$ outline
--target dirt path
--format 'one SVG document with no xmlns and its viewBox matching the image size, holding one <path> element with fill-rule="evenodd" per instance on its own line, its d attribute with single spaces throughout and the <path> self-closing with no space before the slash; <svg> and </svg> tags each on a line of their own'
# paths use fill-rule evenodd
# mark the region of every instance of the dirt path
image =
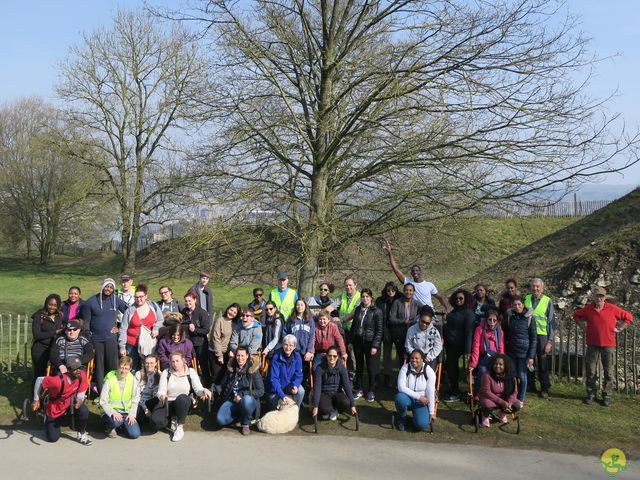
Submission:
<svg viewBox="0 0 640 480">
<path fill-rule="evenodd" d="M 38 432 L 7 430 L 0 432 L 0 465 L 5 479 L 57 479 L 140 478 L 177 479 L 181 480 L 235 478 L 285 479 L 306 478 L 387 480 L 424 478 L 512 480 L 537 478 L 576 479 L 607 478 L 598 458 L 556 453 L 441 444 L 423 444 L 416 442 L 385 441 L 362 438 L 327 436 L 301 436 L 270 437 L 256 433 L 246 438 L 234 432 L 187 432 L 183 441 L 173 444 L 166 433 L 144 436 L 134 442 L 121 437 L 114 439 L 95 439 L 92 446 L 84 447 L 65 436 L 56 444 L 48 444 Z M 640 478 L 640 466 L 632 464 L 616 478 L 623 479 Z"/>
</svg>

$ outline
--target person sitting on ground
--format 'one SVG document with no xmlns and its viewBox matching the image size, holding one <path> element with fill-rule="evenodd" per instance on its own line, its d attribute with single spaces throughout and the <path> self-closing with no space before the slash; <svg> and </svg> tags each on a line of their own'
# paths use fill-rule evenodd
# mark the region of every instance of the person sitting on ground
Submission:
<svg viewBox="0 0 640 480">
<path fill-rule="evenodd" d="M 119 365 L 118 370 L 109 372 L 105 377 L 103 387 L 100 394 L 99 402 L 109 438 L 115 438 L 117 429 L 123 427 L 131 440 L 140 437 L 140 427 L 136 419 L 140 394 L 136 378 L 131 372 L 133 360 L 125 355 L 119 359 Z"/>
<path fill-rule="evenodd" d="M 86 337 L 80 335 L 81 331 L 82 319 L 76 318 L 67 321 L 64 334 L 58 337 L 50 351 L 50 355 L 49 359 L 55 372 L 66 373 L 67 371 L 66 363 L 69 358 L 74 357 L 80 358 L 83 368 L 85 371 L 94 354 L 94 350 L 92 345 Z"/>
<path fill-rule="evenodd" d="M 475 322 L 475 314 L 468 306 L 471 302 L 471 294 L 465 290 L 459 289 L 454 291 L 450 298 L 450 303 L 454 309 L 446 315 L 445 323 L 443 329 L 444 344 L 446 353 L 445 360 L 445 368 L 448 393 L 444 400 L 446 402 L 459 401 L 459 358 L 463 355 L 470 355 L 473 332 L 473 326 Z"/>
<path fill-rule="evenodd" d="M 303 378 L 302 369 L 302 359 L 299 353 L 295 351 L 297 340 L 294 335 L 288 334 L 283 340 L 282 349 L 275 353 L 270 364 L 265 386 L 268 394 L 268 401 L 270 409 L 276 409 L 280 399 L 286 404 L 290 404 L 294 402 L 300 407 L 304 398 L 305 390 L 301 384 Z"/>
<path fill-rule="evenodd" d="M 233 331 L 240 322 L 242 312 L 239 303 L 232 303 L 226 309 L 222 315 L 217 317 L 213 325 L 209 340 L 209 345 L 210 371 L 213 383 L 219 385 L 222 380 L 230 354 L 229 345 Z"/>
<path fill-rule="evenodd" d="M 516 412 L 520 409 L 521 404 L 517 399 L 518 392 L 517 383 L 510 358 L 502 353 L 492 356 L 488 364 L 488 370 L 482 375 L 480 384 L 479 397 L 479 403 L 482 413 L 482 418 L 481 425 L 487 429 L 490 425 L 490 416 L 493 409 L 499 408 L 498 420 L 502 424 L 508 423 L 507 413 Z"/>
<path fill-rule="evenodd" d="M 170 428 L 173 432 L 172 441 L 178 443 L 184 436 L 184 425 L 190 409 L 193 405 L 195 400 L 193 394 L 202 400 L 211 399 L 211 393 L 208 389 L 204 388 L 196 371 L 187 365 L 181 351 L 177 350 L 170 353 L 170 366 L 161 373 L 157 393 L 158 403 L 151 412 L 151 421 L 157 430 L 164 428 L 171 422 Z"/>
<path fill-rule="evenodd" d="M 141 423 L 149 418 L 153 410 L 158 403 L 157 393 L 159 386 L 160 373 L 157 368 L 158 362 L 158 358 L 156 354 L 150 354 L 145 357 L 144 364 L 144 368 L 135 373 L 135 377 L 138 383 L 138 387 L 140 398 L 138 405 L 138 409 L 136 417 L 139 423 Z"/>
<path fill-rule="evenodd" d="M 314 380 L 312 410 L 312 416 L 316 417 L 319 413 L 323 419 L 336 420 L 339 411 L 346 411 L 350 410 L 354 416 L 357 412 L 347 369 L 340 360 L 338 347 L 334 345 L 328 348 L 327 352 L 322 361 L 314 371 Z"/>
<path fill-rule="evenodd" d="M 86 374 L 82 368 L 82 363 L 78 357 L 70 357 L 66 362 L 67 372 L 54 376 L 38 377 L 35 382 L 33 396 L 33 411 L 38 410 L 40 403 L 40 395 L 42 390 L 48 390 L 49 399 L 46 405 L 46 414 L 44 423 L 46 440 L 53 443 L 59 440 L 61 433 L 61 423 L 68 411 L 71 404 L 75 399 L 73 406 L 77 431 L 77 439 L 82 445 L 89 446 L 93 443 L 86 430 L 86 426 L 90 411 L 84 403 L 85 395 L 88 385 Z"/>
<path fill-rule="evenodd" d="M 440 333 L 433 321 L 435 313 L 431 307 L 425 305 L 419 308 L 419 321 L 412 325 L 407 332 L 405 347 L 405 352 L 411 352 L 417 349 L 421 351 L 425 356 L 425 361 L 435 372 L 438 357 L 442 351 L 442 341 Z"/>
<path fill-rule="evenodd" d="M 421 350 L 416 349 L 411 352 L 408 363 L 403 365 L 398 375 L 397 385 L 398 391 L 395 397 L 395 405 L 398 416 L 396 427 L 401 431 L 406 430 L 407 410 L 413 410 L 413 424 L 416 430 L 423 431 L 435 420 L 435 393 L 436 375 L 432 368 L 425 363 L 425 357 Z"/>
<path fill-rule="evenodd" d="M 478 390 L 480 382 L 483 375 L 487 370 L 490 359 L 498 353 L 505 354 L 504 343 L 504 337 L 501 326 L 498 323 L 498 311 L 494 309 L 489 309 L 485 312 L 486 317 L 476 329 L 474 333 L 472 347 L 468 362 L 469 371 L 477 368 L 475 386 L 476 393 Z"/>
<path fill-rule="evenodd" d="M 186 364 L 191 366 L 193 357 L 193 344 L 179 324 L 176 324 L 170 328 L 169 332 L 162 338 L 158 344 L 157 350 L 157 354 L 160 361 L 161 370 L 165 370 L 169 367 L 171 351 L 180 350 L 183 354 Z"/>
<path fill-rule="evenodd" d="M 282 336 L 282 330 L 284 325 L 284 321 L 278 311 L 274 302 L 270 301 L 265 304 L 264 328 L 263 331 L 262 350 L 262 354 L 268 358 L 271 359 L 274 354 L 281 346 L 280 340 Z"/>
<path fill-rule="evenodd" d="M 329 295 L 335 291 L 335 285 L 324 282 L 319 285 L 319 294 L 308 298 L 307 305 L 314 316 L 323 311 L 327 311 L 330 313 L 336 311 L 336 301 Z"/>
<path fill-rule="evenodd" d="M 525 308 L 522 297 L 514 295 L 512 305 L 505 323 L 508 332 L 506 338 L 507 352 L 513 363 L 515 371 L 520 380 L 520 385 L 518 391 L 518 399 L 521 403 L 520 408 L 524 407 L 524 402 L 527 390 L 528 378 L 527 369 L 534 369 L 534 360 L 537 344 L 536 324 L 533 320 L 533 310 Z"/>
<path fill-rule="evenodd" d="M 242 312 L 241 321 L 233 331 L 231 337 L 229 345 L 229 356 L 233 357 L 238 347 L 246 347 L 252 357 L 257 361 L 258 355 L 262 345 L 262 326 L 255 318 L 253 310 L 248 308 Z"/>
<path fill-rule="evenodd" d="M 314 333 L 314 349 L 313 370 L 315 370 L 326 354 L 328 347 L 335 345 L 339 348 L 339 352 L 346 363 L 348 356 L 344 342 L 337 323 L 331 320 L 331 312 L 324 310 L 318 313 Z"/>
<path fill-rule="evenodd" d="M 229 362 L 227 370 L 221 386 L 219 387 L 220 397 L 223 402 L 218 411 L 216 417 L 218 425 L 225 426 L 240 420 L 242 435 L 250 435 L 250 420 L 252 415 L 259 416 L 259 402 L 264 393 L 264 385 L 259 369 L 259 363 L 250 358 L 248 347 L 239 346 L 236 351 L 234 356 Z"/>
</svg>

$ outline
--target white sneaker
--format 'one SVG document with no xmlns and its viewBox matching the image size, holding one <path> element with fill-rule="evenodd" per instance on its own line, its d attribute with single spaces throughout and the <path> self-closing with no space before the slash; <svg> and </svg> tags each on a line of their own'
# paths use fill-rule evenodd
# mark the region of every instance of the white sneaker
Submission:
<svg viewBox="0 0 640 480">
<path fill-rule="evenodd" d="M 335 410 L 330 411 L 329 420 L 334 421 L 336 421 L 338 416 L 338 412 Z"/>
<path fill-rule="evenodd" d="M 182 425 L 178 425 L 172 437 L 172 442 L 177 442 L 181 440 L 184 436 L 184 432 L 183 427 Z"/>
<path fill-rule="evenodd" d="M 173 432 L 175 432 L 178 426 L 176 417 L 172 417 L 170 426 L 170 430 Z"/>
<path fill-rule="evenodd" d="M 77 432 L 77 438 L 78 442 L 85 446 L 89 446 L 92 445 L 93 441 L 92 440 L 87 433 L 88 432 Z"/>
</svg>

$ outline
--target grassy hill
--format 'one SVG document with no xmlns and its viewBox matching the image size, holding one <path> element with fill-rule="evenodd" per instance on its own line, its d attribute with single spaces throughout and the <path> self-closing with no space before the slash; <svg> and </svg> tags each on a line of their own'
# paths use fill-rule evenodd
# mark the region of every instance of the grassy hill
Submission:
<svg viewBox="0 0 640 480">
<path fill-rule="evenodd" d="M 637 286 L 640 273 L 640 188 L 630 193 L 598 211 L 518 249 L 512 254 L 466 279 L 462 284 L 469 286 L 481 279 L 499 287 L 505 278 L 513 276 L 523 281 L 535 276 L 545 279 L 548 288 L 555 296 L 576 297 L 582 303 L 592 285 L 605 286 L 621 303 L 630 304 L 640 302 L 640 294 Z"/>
</svg>

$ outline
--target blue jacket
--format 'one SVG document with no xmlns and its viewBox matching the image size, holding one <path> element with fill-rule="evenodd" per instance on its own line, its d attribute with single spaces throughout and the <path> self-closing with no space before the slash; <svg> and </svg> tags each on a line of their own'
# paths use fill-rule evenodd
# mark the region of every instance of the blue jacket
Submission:
<svg viewBox="0 0 640 480">
<path fill-rule="evenodd" d="M 298 352 L 294 351 L 288 359 L 282 350 L 278 350 L 274 355 L 271 361 L 268 375 L 266 379 L 267 383 L 267 392 L 276 394 L 281 398 L 285 397 L 285 389 L 289 390 L 293 387 L 300 387 L 303 378 L 302 367 L 302 357 Z"/>
<path fill-rule="evenodd" d="M 115 339 L 117 334 L 111 333 L 111 329 L 116 326 L 117 314 L 117 310 L 123 313 L 127 310 L 128 305 L 114 294 L 105 299 L 102 298 L 102 292 L 92 296 L 86 301 L 82 307 L 81 317 L 85 320 L 91 333 L 91 340 L 93 343 L 106 341 L 112 338 Z"/>
<path fill-rule="evenodd" d="M 513 358 L 535 358 L 537 343 L 536 324 L 532 317 L 532 313 L 529 309 L 520 314 L 516 313 L 512 308 L 509 312 L 507 323 L 508 328 L 507 333 L 507 350 L 509 355 Z"/>
<path fill-rule="evenodd" d="M 287 321 L 283 330 L 282 338 L 288 334 L 292 334 L 296 337 L 297 341 L 296 351 L 304 356 L 306 353 L 313 352 L 314 342 L 314 322 L 312 319 L 306 324 L 302 318 L 296 318 L 292 321 Z"/>
</svg>

